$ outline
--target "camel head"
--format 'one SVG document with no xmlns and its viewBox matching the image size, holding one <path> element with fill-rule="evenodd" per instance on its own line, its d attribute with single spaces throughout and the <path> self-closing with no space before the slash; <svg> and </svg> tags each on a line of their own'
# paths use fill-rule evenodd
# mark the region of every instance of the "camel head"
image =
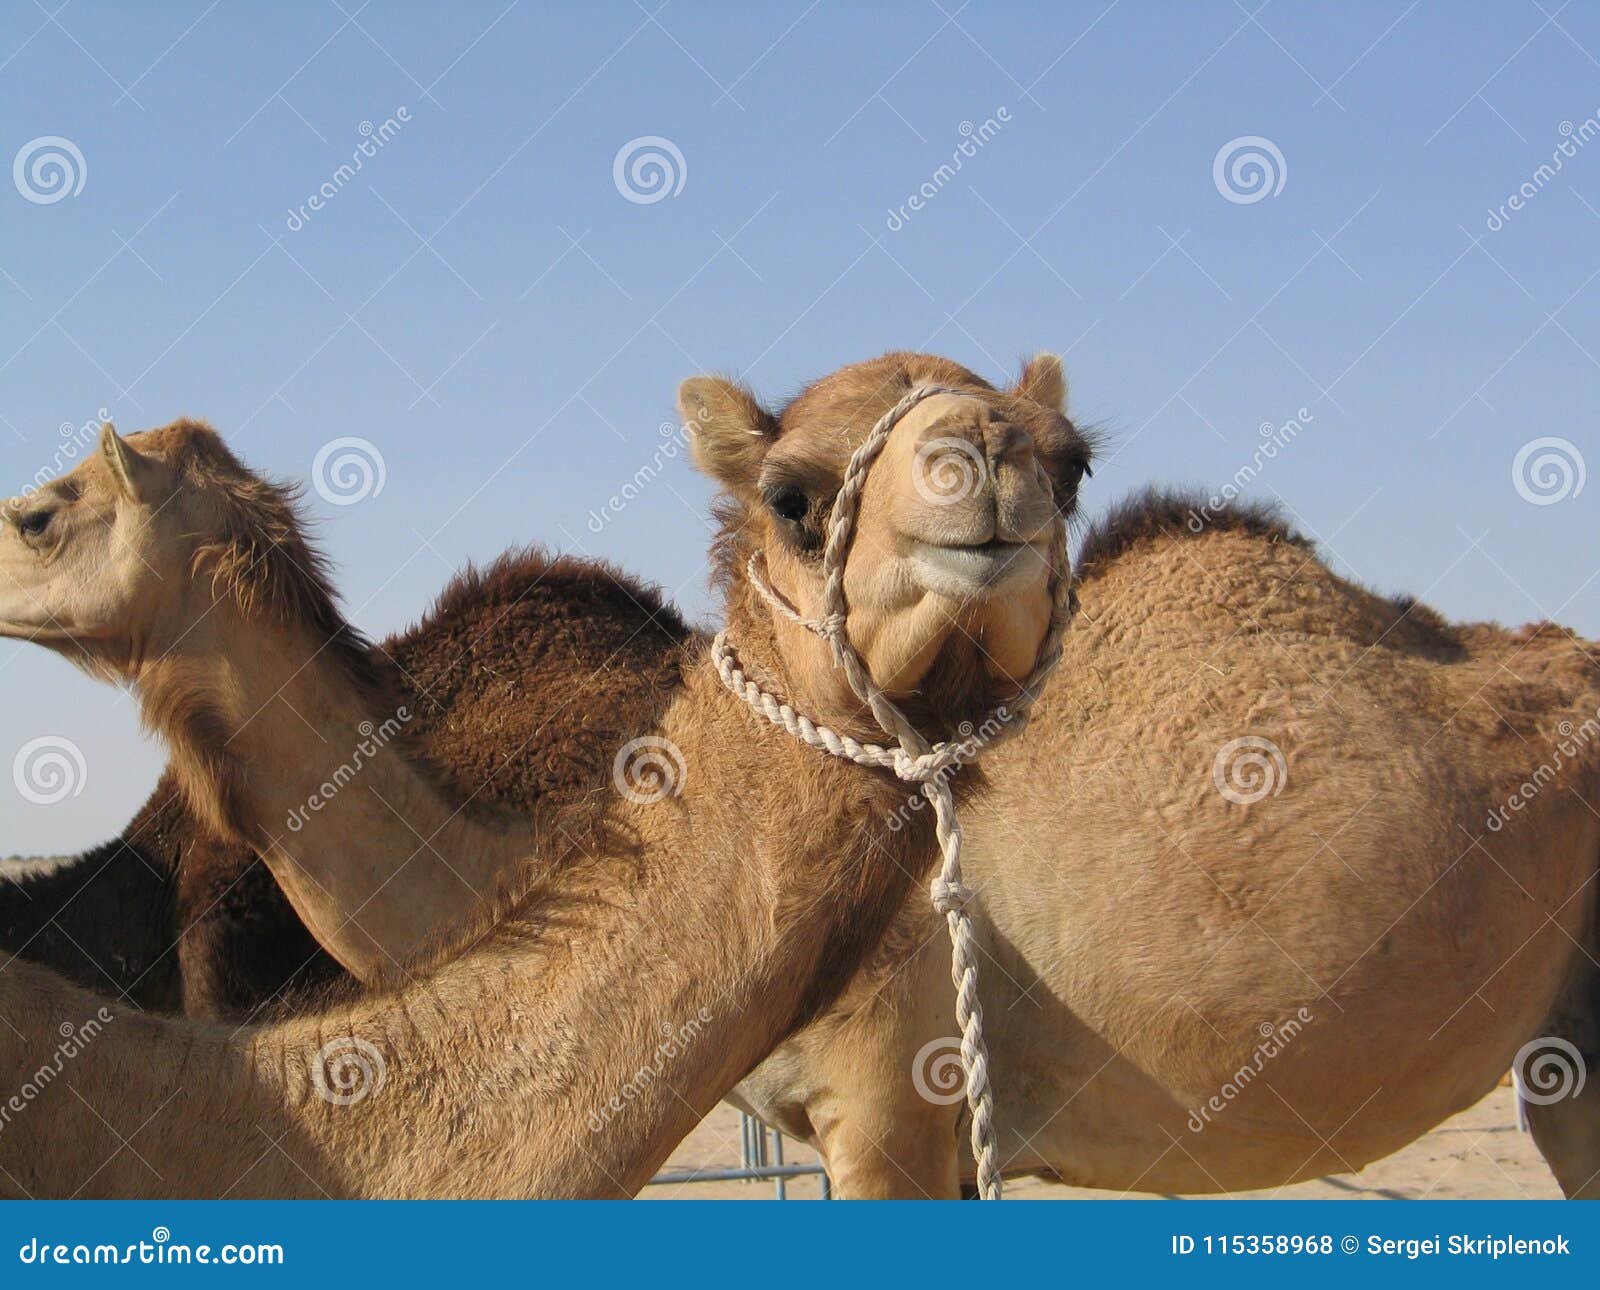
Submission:
<svg viewBox="0 0 1600 1290">
<path fill-rule="evenodd" d="M 184 421 L 124 438 L 108 423 L 102 430 L 97 453 L 66 476 L 0 505 L 0 635 L 35 640 L 108 677 L 136 679 L 144 662 L 166 656 L 203 626 L 211 632 L 241 618 L 262 624 L 269 618 L 321 629 L 322 640 L 339 637 L 342 625 L 326 590 L 321 559 L 300 534 L 292 490 L 263 480 L 241 465 L 214 431 L 200 422 Z"/>
<path fill-rule="evenodd" d="M 733 628 L 745 613 L 768 617 L 789 683 L 832 712 L 852 705 L 823 640 L 769 608 L 748 584 L 750 567 L 799 613 L 816 618 L 823 600 L 823 552 L 836 499 L 852 455 L 882 416 L 919 385 L 952 387 L 916 403 L 897 423 L 865 480 L 844 578 L 849 637 L 880 690 L 931 719 L 959 720 L 1003 697 L 1027 676 L 1039 655 L 1051 612 L 1050 543 L 1055 520 L 1072 512 L 1090 448 L 1065 415 L 1065 382 L 1059 358 L 1042 354 L 1027 363 L 1012 388 L 1000 390 L 958 364 L 928 355 L 897 353 L 842 369 L 810 386 L 779 412 L 770 412 L 746 388 L 721 378 L 697 377 L 683 383 L 678 399 L 696 462 L 726 490 L 720 551 Z"/>
</svg>

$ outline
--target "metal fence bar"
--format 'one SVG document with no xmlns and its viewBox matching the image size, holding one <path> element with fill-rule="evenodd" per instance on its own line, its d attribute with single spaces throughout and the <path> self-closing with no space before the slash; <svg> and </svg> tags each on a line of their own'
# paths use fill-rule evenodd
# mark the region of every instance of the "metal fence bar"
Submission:
<svg viewBox="0 0 1600 1290">
<path fill-rule="evenodd" d="M 770 1130 L 772 1149 L 772 1161 L 779 1169 L 784 1165 L 782 1134 L 775 1130 Z M 774 1182 L 775 1199 L 781 1201 L 787 1199 L 785 1176 L 780 1174 L 775 1177 Z"/>
<path fill-rule="evenodd" d="M 787 1179 L 813 1176 L 820 1177 L 821 1199 L 831 1199 L 831 1183 L 823 1166 L 814 1164 L 785 1164 L 783 1158 L 783 1137 L 777 1129 L 769 1129 L 756 1118 L 740 1113 L 741 1140 L 740 1147 L 741 1165 L 737 1168 L 693 1169 L 664 1171 L 650 1180 L 648 1186 L 723 1181 L 753 1182 L 770 1179 L 774 1184 L 775 1199 L 787 1200 Z"/>
<path fill-rule="evenodd" d="M 789 1165 L 771 1165 L 748 1169 L 739 1168 L 665 1171 L 651 1179 L 649 1185 L 658 1185 L 721 1181 L 749 1181 L 810 1176 L 826 1176 L 824 1168 L 819 1165 L 793 1164 Z"/>
</svg>

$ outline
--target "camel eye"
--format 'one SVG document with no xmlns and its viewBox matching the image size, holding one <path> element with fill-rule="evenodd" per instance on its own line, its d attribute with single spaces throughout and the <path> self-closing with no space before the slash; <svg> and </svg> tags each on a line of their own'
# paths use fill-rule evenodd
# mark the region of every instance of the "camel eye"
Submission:
<svg viewBox="0 0 1600 1290">
<path fill-rule="evenodd" d="M 43 536 L 49 525 L 54 512 L 46 510 L 36 510 L 22 515 L 17 522 L 19 532 L 26 539 L 34 539 Z"/>
<path fill-rule="evenodd" d="M 807 517 L 810 507 L 810 499 L 801 489 L 791 486 L 785 486 L 773 491 L 767 499 L 770 508 L 778 518 L 791 523 L 800 523 Z"/>
</svg>

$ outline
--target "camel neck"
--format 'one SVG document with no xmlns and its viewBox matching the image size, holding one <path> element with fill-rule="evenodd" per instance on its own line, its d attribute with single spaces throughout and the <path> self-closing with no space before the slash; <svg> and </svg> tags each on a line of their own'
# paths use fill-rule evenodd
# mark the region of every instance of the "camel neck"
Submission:
<svg viewBox="0 0 1600 1290">
<path fill-rule="evenodd" d="M 783 618 L 774 619 L 752 586 L 744 584 L 729 595 L 728 639 L 738 657 L 741 669 L 766 691 L 818 725 L 863 742 L 881 743 L 886 735 L 867 706 L 856 697 L 833 658 L 830 645 L 806 627 Z"/>
<path fill-rule="evenodd" d="M 405 701 L 391 697 L 342 649 L 289 630 L 223 619 L 141 670 L 138 685 L 147 719 L 168 737 L 183 789 L 215 831 L 256 848 L 317 940 L 358 977 L 367 980 L 414 955 L 440 929 L 465 919 L 496 888 L 501 874 L 530 852 L 531 832 L 524 820 L 492 818 L 442 788 L 408 729 L 417 714 Z"/>
</svg>

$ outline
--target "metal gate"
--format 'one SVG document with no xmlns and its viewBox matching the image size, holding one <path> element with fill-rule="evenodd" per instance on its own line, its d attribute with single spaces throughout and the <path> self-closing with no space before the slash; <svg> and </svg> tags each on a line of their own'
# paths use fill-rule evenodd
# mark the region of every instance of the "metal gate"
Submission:
<svg viewBox="0 0 1600 1290">
<path fill-rule="evenodd" d="M 787 1200 L 787 1179 L 806 1176 L 820 1176 L 821 1199 L 831 1199 L 831 1187 L 825 1168 L 816 1164 L 785 1164 L 783 1157 L 783 1137 L 777 1130 L 768 1128 L 755 1118 L 741 1112 L 741 1163 L 739 1168 L 670 1170 L 657 1175 L 648 1186 L 723 1181 L 773 1181 L 776 1200 Z"/>
</svg>

